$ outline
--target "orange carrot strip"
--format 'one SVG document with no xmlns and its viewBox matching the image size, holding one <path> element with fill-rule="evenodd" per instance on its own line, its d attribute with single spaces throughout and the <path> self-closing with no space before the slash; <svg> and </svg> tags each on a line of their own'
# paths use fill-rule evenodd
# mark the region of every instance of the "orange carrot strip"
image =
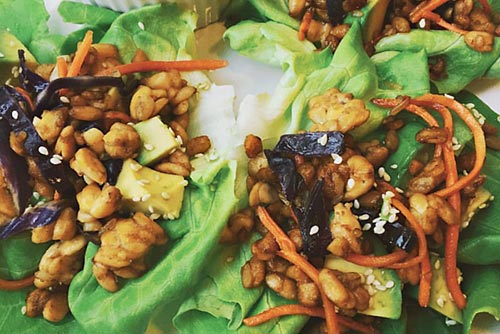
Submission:
<svg viewBox="0 0 500 334">
<path fill-rule="evenodd" d="M 300 24 L 298 32 L 298 39 L 301 41 L 305 40 L 307 33 L 313 18 L 313 11 L 309 10 L 308 9 L 304 15 Z"/>
<path fill-rule="evenodd" d="M 323 307 L 309 307 L 299 304 L 287 304 L 274 307 L 264 311 L 254 316 L 248 317 L 243 320 L 243 323 L 247 326 L 256 326 L 275 318 L 288 315 L 307 315 L 312 317 L 316 317 L 325 318 L 325 313 Z"/>
<path fill-rule="evenodd" d="M 355 264 L 362 266 L 371 267 L 375 268 L 386 267 L 390 265 L 395 264 L 405 258 L 409 254 L 402 250 L 396 250 L 395 252 L 380 256 L 353 254 L 349 255 L 344 259 Z"/>
<path fill-rule="evenodd" d="M 269 214 L 267 210 L 263 207 L 259 206 L 256 210 L 258 216 L 263 225 L 265 226 L 274 237 L 279 246 L 283 251 L 287 251 L 296 252 L 296 247 L 292 240 L 288 236 L 276 223 Z"/>
<path fill-rule="evenodd" d="M 32 275 L 25 278 L 18 280 L 8 280 L 0 279 L 0 290 L 8 290 L 12 291 L 21 289 L 33 285 L 34 280 L 34 276 Z"/>
<path fill-rule="evenodd" d="M 272 319 L 283 316 L 290 315 L 307 315 L 312 317 L 325 318 L 325 310 L 321 307 L 310 307 L 299 304 L 289 304 L 277 306 L 262 312 L 254 316 L 244 319 L 243 322 L 245 325 L 250 327 L 259 325 Z M 375 328 L 357 322 L 350 318 L 342 316 L 338 316 L 339 324 L 350 329 L 354 330 L 359 333 L 366 334 L 375 334 L 379 332 Z"/>
<path fill-rule="evenodd" d="M 414 216 L 410 211 L 403 203 L 398 200 L 393 198 L 392 201 L 392 205 L 397 209 L 404 215 L 408 222 L 415 231 L 417 235 L 419 247 L 419 255 L 423 256 L 421 263 L 421 274 L 418 299 L 419 305 L 423 307 L 427 307 L 429 302 L 430 296 L 430 292 L 432 273 L 429 256 L 428 255 L 427 242 L 424 231 Z"/>
<path fill-rule="evenodd" d="M 16 91 L 22 95 L 25 99 L 29 105 L 32 111 L 33 110 L 35 109 L 35 106 L 30 96 L 27 91 L 20 87 L 15 87 Z"/>
<path fill-rule="evenodd" d="M 66 77 L 68 74 L 68 66 L 64 58 L 62 57 L 57 57 L 56 65 L 59 78 L 60 77 Z"/>
<path fill-rule="evenodd" d="M 486 157 L 486 146 L 484 133 L 481 126 L 470 111 L 465 106 L 454 100 L 441 95 L 427 94 L 417 98 L 412 102 L 422 105 L 432 106 L 436 104 L 439 104 L 451 109 L 464 121 L 471 131 L 473 135 L 476 153 L 474 166 L 467 176 L 462 177 L 455 183 L 448 185 L 444 188 L 435 192 L 435 194 L 443 197 L 447 197 L 454 193 L 458 192 L 473 181 L 480 173 Z"/>
<path fill-rule="evenodd" d="M 422 262 L 423 257 L 422 254 L 419 254 L 419 255 L 403 262 L 395 263 L 388 266 L 387 267 L 387 268 L 392 269 L 402 269 L 412 267 Z"/>
<path fill-rule="evenodd" d="M 441 16 L 435 13 L 431 12 L 425 12 L 424 14 L 423 12 L 423 17 L 430 20 L 434 22 L 438 25 L 450 31 L 463 35 L 467 33 L 467 31 L 460 28 L 455 25 L 448 22 L 441 18 Z"/>
<path fill-rule="evenodd" d="M 93 33 L 91 30 L 88 30 L 85 35 L 81 43 L 79 43 L 78 47 L 72 62 L 68 70 L 67 75 L 69 77 L 77 76 L 78 75 L 92 45 Z"/>
<path fill-rule="evenodd" d="M 275 222 L 268 213 L 266 209 L 262 207 L 257 207 L 257 213 L 259 218 L 262 223 L 274 237 L 282 250 L 277 252 L 277 254 L 295 265 L 300 269 L 317 285 L 320 292 L 325 312 L 327 331 L 328 334 L 340 334 L 339 323 L 338 325 L 337 316 L 333 302 L 327 297 L 319 281 L 319 271 L 302 256 L 297 253 L 295 245 L 292 241 Z"/>
<path fill-rule="evenodd" d="M 458 244 L 460 228 L 459 221 L 456 224 L 447 226 L 445 241 L 445 274 L 447 286 L 454 301 L 458 308 L 464 309 L 467 302 L 461 289 L 458 279 L 457 259 Z M 446 174 L 446 186 L 454 184 L 458 179 L 458 175 L 456 165 L 455 155 L 452 148 L 451 136 L 446 144 L 444 151 L 444 159 Z M 440 105 L 436 105 L 432 107 L 442 115 L 444 121 L 444 125 L 450 134 L 453 133 L 453 119 L 448 109 Z M 458 216 L 460 216 L 461 210 L 461 200 L 459 192 L 454 192 L 448 199 L 449 202 L 456 211 Z"/>
<path fill-rule="evenodd" d="M 212 59 L 197 59 L 195 60 L 162 61 L 143 61 L 120 65 L 106 69 L 96 74 L 96 76 L 106 76 L 118 74 L 123 75 L 141 72 L 162 71 L 174 70 L 183 71 L 215 70 L 225 67 L 229 64 L 226 60 Z"/>
<path fill-rule="evenodd" d="M 410 21 L 413 23 L 417 23 L 422 17 L 423 19 L 424 14 L 428 12 L 431 12 L 438 7 L 449 1 L 450 0 L 431 0 L 427 1 L 422 2 L 412 10 L 409 15 Z"/>
</svg>

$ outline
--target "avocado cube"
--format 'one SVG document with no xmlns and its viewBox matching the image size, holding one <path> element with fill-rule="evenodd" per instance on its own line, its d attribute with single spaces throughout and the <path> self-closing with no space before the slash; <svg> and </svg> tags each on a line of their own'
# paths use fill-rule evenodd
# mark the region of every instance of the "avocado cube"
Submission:
<svg viewBox="0 0 500 334">
<path fill-rule="evenodd" d="M 180 147 L 180 143 L 176 139 L 171 129 L 164 123 L 162 121 L 159 116 L 137 123 L 133 126 L 139 135 L 141 140 L 141 147 L 138 153 L 137 160 L 141 165 L 149 165 L 158 161 L 167 156 Z"/>
<path fill-rule="evenodd" d="M 162 173 L 141 165 L 132 159 L 127 159 L 124 163 L 121 171 L 118 177 L 116 185 L 121 191 L 123 205 L 133 212 L 142 212 L 149 216 L 155 215 L 159 218 L 161 216 L 167 219 L 174 219 L 179 217 L 183 201 L 184 191 L 187 181 L 182 176 Z"/>
</svg>

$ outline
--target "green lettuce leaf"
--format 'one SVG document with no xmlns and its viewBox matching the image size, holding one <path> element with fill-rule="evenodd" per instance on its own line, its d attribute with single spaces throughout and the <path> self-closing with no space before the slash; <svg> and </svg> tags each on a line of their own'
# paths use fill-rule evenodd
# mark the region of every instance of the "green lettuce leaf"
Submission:
<svg viewBox="0 0 500 334">
<path fill-rule="evenodd" d="M 147 55 L 150 60 L 165 60 L 190 59 L 192 54 L 194 54 L 194 29 L 196 28 L 197 16 L 194 12 L 179 9 L 175 4 L 165 4 L 159 5 L 149 6 L 120 15 L 112 24 L 109 29 L 101 40 L 102 43 L 110 43 L 116 45 L 124 62 L 126 63 L 130 62 L 138 48 L 142 49 Z"/>
<path fill-rule="evenodd" d="M 408 319 L 407 326 L 407 334 L 426 334 L 430 333 L 449 334 L 458 334 L 462 333 L 462 328 L 461 324 L 447 325 L 445 317 L 430 308 L 423 308 L 413 301 L 409 301 L 407 304 Z"/>
<path fill-rule="evenodd" d="M 175 311 L 185 297 L 190 294 L 200 278 L 217 243 L 222 230 L 237 201 L 234 195 L 235 167 L 234 162 L 228 162 L 210 179 L 199 180 L 192 179 L 186 192 L 183 207 L 177 224 L 189 226 L 189 231 L 178 240 L 170 240 L 167 249 L 163 249 L 164 255 L 145 275 L 138 279 L 128 280 L 118 292 L 110 293 L 99 286 L 92 273 L 92 258 L 97 250 L 96 246 L 90 244 L 87 250 L 85 267 L 74 279 L 69 290 L 69 301 L 72 312 L 77 320 L 89 333 L 139 333 L 144 332 L 155 310 L 164 306 Z M 163 318 L 164 323 L 170 323 L 169 319 Z M 166 222 L 162 225 L 168 225 L 172 222 Z"/>
<path fill-rule="evenodd" d="M 288 6 L 288 1 L 284 0 L 248 0 L 257 10 L 262 15 L 268 19 L 276 22 L 284 24 L 294 29 L 298 30 L 299 25 L 299 21 L 289 15 Z"/>
<path fill-rule="evenodd" d="M 375 48 L 377 53 L 387 51 L 419 51 L 423 50 L 427 53 L 428 57 L 441 56 L 445 59 L 446 65 L 447 78 L 440 80 L 434 80 L 433 83 L 440 93 L 451 93 L 460 91 L 464 88 L 474 79 L 482 77 L 497 60 L 500 56 L 500 45 L 498 37 L 496 40 L 493 51 L 489 52 L 477 52 L 466 45 L 462 36 L 449 31 L 430 31 L 417 29 L 407 33 L 403 33 L 383 38 L 376 44 Z M 494 75 L 495 70 L 489 74 Z"/>
<path fill-rule="evenodd" d="M 472 324 L 477 315 L 482 314 L 487 314 L 492 316 L 496 319 L 500 319 L 500 268 L 497 266 L 477 266 L 464 268 L 464 291 L 467 296 L 467 305 L 464 311 L 464 321 L 463 334 L 471 333 Z"/>
</svg>

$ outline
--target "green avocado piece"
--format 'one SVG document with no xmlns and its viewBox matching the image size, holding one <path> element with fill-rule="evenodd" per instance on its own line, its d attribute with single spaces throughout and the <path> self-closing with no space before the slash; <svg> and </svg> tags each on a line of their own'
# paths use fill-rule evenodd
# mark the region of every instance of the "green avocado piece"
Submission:
<svg viewBox="0 0 500 334">
<path fill-rule="evenodd" d="M 35 66 L 36 62 L 35 58 L 17 38 L 6 30 L 0 30 L 0 84 L 4 84 L 8 79 L 13 78 L 12 68 L 19 65 L 18 52 L 19 49 L 24 49 L 25 53 L 26 62 L 28 67 L 32 68 Z"/>
<path fill-rule="evenodd" d="M 134 127 L 140 137 L 142 145 L 138 153 L 137 160 L 141 165 L 148 165 L 156 162 L 167 156 L 180 147 L 180 143 L 176 138 L 172 130 L 168 126 L 167 124 L 163 123 L 159 116 L 157 116 L 135 124 Z"/>
<path fill-rule="evenodd" d="M 150 216 L 154 215 L 168 219 L 175 219 L 179 217 L 184 195 L 184 189 L 188 182 L 182 176 L 162 173 L 141 165 L 133 159 L 128 159 L 124 162 L 115 187 L 120 189 L 124 206 L 135 212 L 142 212 Z"/>
<path fill-rule="evenodd" d="M 365 286 L 371 295 L 370 304 L 368 309 L 358 312 L 363 314 L 368 315 L 392 319 L 396 319 L 400 318 L 402 310 L 402 301 L 401 282 L 395 270 L 363 267 L 347 261 L 340 257 L 330 255 L 326 258 L 324 267 L 337 270 L 344 272 L 355 272 L 365 276 Z"/>
<path fill-rule="evenodd" d="M 429 307 L 433 309 L 447 317 L 456 321 L 462 324 L 462 312 L 456 305 L 450 297 L 450 294 L 446 282 L 444 259 L 434 253 L 430 253 L 430 259 L 432 270 L 431 292 L 430 293 Z M 410 295 L 416 299 L 418 298 L 418 286 L 414 286 L 409 289 Z"/>
</svg>

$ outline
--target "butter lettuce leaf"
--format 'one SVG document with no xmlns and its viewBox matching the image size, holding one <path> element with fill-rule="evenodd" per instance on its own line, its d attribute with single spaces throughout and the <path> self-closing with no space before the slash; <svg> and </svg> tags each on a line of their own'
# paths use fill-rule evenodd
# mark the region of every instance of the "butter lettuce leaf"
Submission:
<svg viewBox="0 0 500 334">
<path fill-rule="evenodd" d="M 382 38 L 375 46 L 376 52 L 393 51 L 419 51 L 424 50 L 429 57 L 441 56 L 445 59 L 447 76 L 445 79 L 432 81 L 439 93 L 453 93 L 458 92 L 467 86 L 472 80 L 482 77 L 500 57 L 500 39 L 496 38 L 492 52 L 478 52 L 466 45 L 463 37 L 455 33 L 448 31 L 431 31 L 416 29 L 408 33 L 402 33 Z M 496 71 L 492 70 L 488 75 L 492 77 L 496 76 Z"/>
<path fill-rule="evenodd" d="M 87 250 L 84 269 L 73 279 L 69 292 L 69 301 L 72 312 L 77 321 L 90 333 L 140 333 L 145 331 L 155 310 L 164 306 L 175 311 L 182 301 L 190 294 L 207 267 L 222 230 L 237 201 L 234 195 L 235 179 L 235 162 L 226 162 L 214 177 L 199 183 L 197 179 L 191 180 L 186 192 L 180 217 L 175 223 L 188 226 L 190 230 L 177 240 L 170 240 L 165 249 L 156 250 L 156 253 L 163 251 L 160 258 L 144 276 L 124 282 L 122 287 L 118 292 L 110 293 L 100 287 L 92 273 L 92 258 L 98 247 L 90 244 Z M 163 317 L 163 322 L 170 323 L 170 319 Z M 165 226 L 173 223 L 167 221 L 161 224 Z"/>
</svg>

